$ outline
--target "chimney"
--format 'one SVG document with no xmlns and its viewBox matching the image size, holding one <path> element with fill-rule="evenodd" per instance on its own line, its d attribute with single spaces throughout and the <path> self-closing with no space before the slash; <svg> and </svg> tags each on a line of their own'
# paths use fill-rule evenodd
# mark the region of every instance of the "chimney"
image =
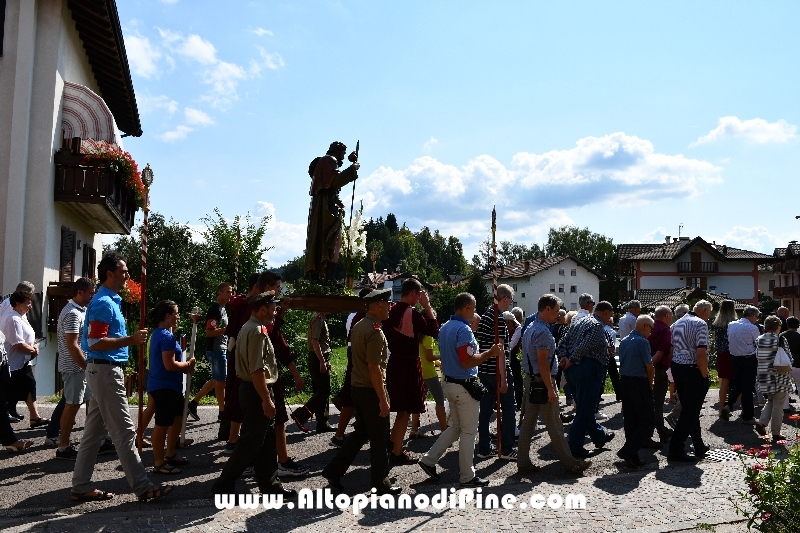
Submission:
<svg viewBox="0 0 800 533">
<path fill-rule="evenodd" d="M 525 260 L 525 272 L 527 272 L 530 268 L 530 260 Z"/>
<path fill-rule="evenodd" d="M 679 242 L 677 241 L 680 239 L 676 238 L 673 238 L 673 243 Z"/>
<path fill-rule="evenodd" d="M 386 269 L 384 269 L 383 272 L 384 275 L 387 275 L 388 274 L 388 270 Z"/>
<path fill-rule="evenodd" d="M 722 248 L 722 253 L 723 255 L 727 255 L 727 245 L 723 245 Z"/>
<path fill-rule="evenodd" d="M 671 236 L 666 236 L 665 239 L 665 243 L 668 244 L 670 243 Z"/>
</svg>

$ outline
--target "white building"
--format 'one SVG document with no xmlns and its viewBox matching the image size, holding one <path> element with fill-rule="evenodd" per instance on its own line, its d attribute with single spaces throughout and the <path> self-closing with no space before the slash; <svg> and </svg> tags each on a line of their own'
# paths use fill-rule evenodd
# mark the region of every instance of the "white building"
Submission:
<svg viewBox="0 0 800 533">
<path fill-rule="evenodd" d="M 618 271 L 621 277 L 625 279 L 627 285 L 620 295 L 621 302 L 636 298 L 638 290 L 676 290 L 686 288 L 695 288 L 718 294 L 725 294 L 734 299 L 757 304 L 760 287 L 768 287 L 768 281 L 771 275 L 763 266 L 773 263 L 772 256 L 709 242 L 699 237 L 692 239 L 685 237 L 671 239 L 667 236 L 664 243 L 650 244 L 622 244 L 617 247 Z"/>
<path fill-rule="evenodd" d="M 142 133 L 115 1 L 109 0 L 4 0 L 4 18 L 0 20 L 0 191 L 0 233 L 4 242 L 0 252 L 0 278 L 3 294 L 9 294 L 22 279 L 35 283 L 37 293 L 30 319 L 38 337 L 44 337 L 36 363 L 37 392 L 41 395 L 54 394 L 57 382 L 55 325 L 59 311 L 71 294 L 69 284 L 80 275 L 95 277 L 97 255 L 102 248 L 102 233 L 129 234 L 137 206 L 116 175 L 96 166 L 89 166 L 82 155 L 93 140 L 121 144 L 121 134 L 138 136 Z"/>
<path fill-rule="evenodd" d="M 513 305 L 521 307 L 526 315 L 535 312 L 539 297 L 547 293 L 553 293 L 562 299 L 567 310 L 578 310 L 578 297 L 583 293 L 592 294 L 595 299 L 599 299 L 599 283 L 604 277 L 573 256 L 559 256 L 555 257 L 516 261 L 509 264 L 498 266 L 498 284 L 508 284 L 515 290 L 515 297 Z M 492 273 L 482 276 L 490 295 L 492 292 Z"/>
</svg>

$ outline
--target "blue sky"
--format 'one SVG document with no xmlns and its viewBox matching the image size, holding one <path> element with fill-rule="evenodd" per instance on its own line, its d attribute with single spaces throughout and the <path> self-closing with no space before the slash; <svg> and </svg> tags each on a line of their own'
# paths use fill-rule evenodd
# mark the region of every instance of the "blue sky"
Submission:
<svg viewBox="0 0 800 533">
<path fill-rule="evenodd" d="M 548 228 L 569 222 L 611 236 L 615 243 L 659 241 L 683 228 L 683 234 L 767 253 L 797 237 L 800 211 L 793 200 L 800 166 L 800 99 L 796 98 L 800 80 L 800 3 L 642 2 L 214 2 L 202 0 L 125 0 L 118 4 L 144 132 L 141 138 L 125 138 L 125 146 L 142 166 L 149 162 L 156 173 L 151 208 L 193 226 L 217 206 L 227 218 L 238 214 L 271 215 L 267 239 L 271 267 L 303 253 L 309 199 L 307 167 L 334 140 L 361 145 L 361 168 L 355 196 L 364 201 L 366 217 L 393 212 L 414 231 L 424 225 L 461 238 L 468 258 L 487 233 L 493 203 L 498 207 L 498 239 L 544 243 Z"/>
</svg>

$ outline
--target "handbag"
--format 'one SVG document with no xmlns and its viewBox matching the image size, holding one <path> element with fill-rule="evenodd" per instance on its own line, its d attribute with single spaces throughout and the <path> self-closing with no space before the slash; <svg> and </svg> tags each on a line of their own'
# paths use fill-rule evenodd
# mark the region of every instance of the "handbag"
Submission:
<svg viewBox="0 0 800 533">
<path fill-rule="evenodd" d="M 543 379 L 540 375 L 534 375 L 532 377 L 529 396 L 529 403 L 536 405 L 546 404 L 549 398 L 548 391 Z"/>
<path fill-rule="evenodd" d="M 792 368 L 792 361 L 791 359 L 784 349 L 783 346 L 779 346 L 777 350 L 773 365 L 776 371 L 781 374 L 790 373 Z M 781 339 L 781 344 L 783 343 L 783 339 Z"/>
<path fill-rule="evenodd" d="M 477 401 L 480 401 L 489 390 L 477 379 L 472 379 L 470 380 L 465 380 L 460 383 L 470 396 Z"/>
</svg>

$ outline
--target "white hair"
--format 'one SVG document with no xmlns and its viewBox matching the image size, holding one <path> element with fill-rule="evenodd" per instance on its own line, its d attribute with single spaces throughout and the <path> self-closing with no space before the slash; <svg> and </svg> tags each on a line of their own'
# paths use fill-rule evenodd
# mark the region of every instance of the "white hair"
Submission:
<svg viewBox="0 0 800 533">
<path fill-rule="evenodd" d="M 696 312 L 702 310 L 707 310 L 711 311 L 713 308 L 713 304 L 710 302 L 706 300 L 699 300 L 694 306 L 693 310 Z"/>
<path fill-rule="evenodd" d="M 685 304 L 679 304 L 679 305 L 675 307 L 674 314 L 675 318 L 678 319 L 680 318 L 690 311 L 689 305 Z"/>
<path fill-rule="evenodd" d="M 642 314 L 637 317 L 636 323 L 636 327 L 637 327 L 641 324 L 646 323 L 650 325 L 650 326 L 654 326 L 654 320 L 651 316 L 644 314 Z"/>
</svg>

